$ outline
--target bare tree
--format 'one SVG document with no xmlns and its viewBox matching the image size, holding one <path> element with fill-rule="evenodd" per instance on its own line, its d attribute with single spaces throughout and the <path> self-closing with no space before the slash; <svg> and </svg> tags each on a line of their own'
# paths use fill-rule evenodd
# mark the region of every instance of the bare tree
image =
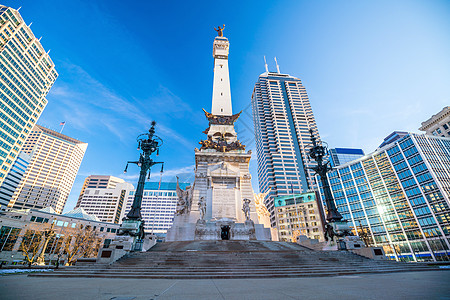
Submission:
<svg viewBox="0 0 450 300">
<path fill-rule="evenodd" d="M 74 235 L 69 235 L 66 239 L 64 248 L 64 252 L 67 256 L 67 262 L 66 264 L 70 266 L 74 264 L 78 258 L 83 257 L 90 257 L 96 254 L 93 252 L 98 252 L 100 242 L 100 238 L 97 236 L 97 232 L 90 227 L 89 225 L 84 228 L 80 227 L 75 231 Z"/>
<path fill-rule="evenodd" d="M 42 232 L 40 232 L 33 230 L 27 230 L 23 238 L 19 249 L 23 252 L 22 253 L 29 267 L 30 267 L 37 257 L 38 256 L 41 243 L 43 240 L 43 236 Z"/>
</svg>

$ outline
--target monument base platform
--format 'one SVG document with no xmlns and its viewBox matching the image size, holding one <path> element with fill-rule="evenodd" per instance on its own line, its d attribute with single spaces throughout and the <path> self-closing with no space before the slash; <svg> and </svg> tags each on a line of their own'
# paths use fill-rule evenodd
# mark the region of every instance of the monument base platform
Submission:
<svg viewBox="0 0 450 300">
<path fill-rule="evenodd" d="M 69 267 L 51 272 L 41 273 L 37 276 L 124 278 L 136 278 L 149 279 L 153 278 L 176 279 L 257 278 L 297 277 L 310 277 L 348 275 L 368 273 L 384 273 L 410 271 L 431 270 L 438 269 L 419 264 L 369 259 L 347 251 L 317 251 L 311 250 L 294 243 L 282 242 L 260 241 L 182 241 L 159 243 L 146 252 L 134 252 L 107 266 L 95 265 L 91 266 Z"/>
<path fill-rule="evenodd" d="M 199 220 L 195 223 L 179 223 L 173 226 L 167 233 L 166 242 L 186 241 L 203 240 L 237 240 L 241 241 L 248 240 L 271 241 L 271 232 L 269 228 L 265 228 L 262 224 L 256 224 L 252 221 L 248 220 L 243 223 L 237 223 L 231 219 L 223 218 L 223 219 L 212 221 Z"/>
</svg>

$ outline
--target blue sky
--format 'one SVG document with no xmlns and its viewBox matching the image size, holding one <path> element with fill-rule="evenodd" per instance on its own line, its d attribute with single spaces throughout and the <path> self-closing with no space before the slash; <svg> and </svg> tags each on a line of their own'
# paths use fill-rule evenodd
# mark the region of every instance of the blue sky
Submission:
<svg viewBox="0 0 450 300">
<path fill-rule="evenodd" d="M 158 159 L 165 162 L 165 180 L 171 181 L 177 173 L 184 179 L 189 180 L 194 167 L 194 149 L 203 137 L 202 131 L 208 126 L 201 109 L 211 110 L 213 70 L 212 43 L 216 33 L 212 27 L 226 23 L 225 35 L 230 41 L 230 76 L 234 112 L 245 110 L 237 124 L 239 137 L 250 149 L 254 148 L 253 126 L 251 117 L 250 100 L 255 81 L 264 70 L 263 55 L 267 57 L 270 69 L 275 70 L 273 56 L 277 57 L 282 72 L 300 78 L 306 87 L 322 138 L 332 147 L 355 147 L 371 153 L 393 130 L 417 131 L 421 123 L 450 103 L 450 2 L 443 1 L 184 1 L 2 1 L 13 8 L 21 7 L 20 12 L 27 24 L 33 22 L 31 28 L 46 50 L 51 49 L 50 55 L 60 75 L 47 97 L 49 102 L 38 123 L 58 131 L 60 121 L 67 121 L 63 133 L 90 144 L 87 151 L 65 210 L 73 208 L 85 177 L 92 174 L 116 175 L 136 184 L 138 168 L 130 166 L 126 175 L 122 174 L 126 161 L 138 158 L 135 137 L 148 129 L 151 120 L 157 120 L 157 133 L 165 142 Z M 253 186 L 257 191 L 256 158 L 251 163 Z M 159 180 L 158 170 L 154 170 L 152 180 Z"/>
</svg>

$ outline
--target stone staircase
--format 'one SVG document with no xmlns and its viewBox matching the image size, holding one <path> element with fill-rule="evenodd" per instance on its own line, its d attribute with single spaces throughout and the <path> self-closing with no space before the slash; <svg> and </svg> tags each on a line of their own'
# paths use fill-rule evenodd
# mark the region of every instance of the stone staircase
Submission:
<svg viewBox="0 0 450 300">
<path fill-rule="evenodd" d="M 439 270 L 439 269 L 416 263 L 405 263 L 390 261 L 371 260 L 346 251 L 315 251 L 293 243 L 279 242 L 247 241 L 190 241 L 188 242 L 169 242 L 158 244 L 146 252 L 139 252 L 130 254 L 111 265 L 87 264 L 55 270 L 54 272 L 29 274 L 29 276 L 62 277 L 138 278 L 194 279 L 243 278 L 270 278 L 293 277 L 329 276 L 349 275 L 367 273 L 380 273 L 414 271 L 431 270 Z"/>
</svg>

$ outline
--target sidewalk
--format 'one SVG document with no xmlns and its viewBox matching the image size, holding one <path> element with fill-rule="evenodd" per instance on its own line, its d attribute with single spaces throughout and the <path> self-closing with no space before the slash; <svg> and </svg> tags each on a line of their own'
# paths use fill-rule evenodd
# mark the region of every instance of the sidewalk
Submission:
<svg viewBox="0 0 450 300">
<path fill-rule="evenodd" d="M 382 274 L 373 274 L 349 276 L 298 278 L 266 279 L 175 280 L 161 279 L 124 279 L 80 278 L 52 278 L 30 277 L 23 275 L 9 275 L 0 277 L 0 299 L 12 299 L 94 299 L 98 300 L 109 299 L 121 300 L 178 299 L 298 299 L 419 299 L 450 299 L 450 271 L 424 271 L 422 272 L 413 272 Z"/>
</svg>

